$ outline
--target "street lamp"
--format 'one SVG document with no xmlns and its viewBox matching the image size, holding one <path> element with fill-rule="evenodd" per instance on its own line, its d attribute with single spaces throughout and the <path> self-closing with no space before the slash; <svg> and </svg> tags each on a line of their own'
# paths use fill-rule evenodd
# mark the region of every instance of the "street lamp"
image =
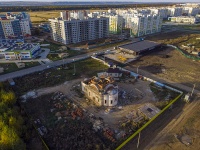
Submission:
<svg viewBox="0 0 200 150">
<path fill-rule="evenodd" d="M 76 74 L 75 64 L 75 60 L 73 58 L 74 70 L 73 76 L 74 75 Z"/>
<path fill-rule="evenodd" d="M 138 73 L 138 72 L 140 65 L 137 67 L 137 75 Z"/>
</svg>

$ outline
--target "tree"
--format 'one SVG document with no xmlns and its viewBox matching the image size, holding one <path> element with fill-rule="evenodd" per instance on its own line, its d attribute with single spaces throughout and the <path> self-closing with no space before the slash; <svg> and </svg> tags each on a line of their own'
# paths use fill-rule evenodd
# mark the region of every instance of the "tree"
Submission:
<svg viewBox="0 0 200 150">
<path fill-rule="evenodd" d="M 16 98 L 14 93 L 10 91 L 8 92 L 3 91 L 5 90 L 1 90 L 0 97 L 1 101 L 7 104 L 12 105 L 16 103 Z"/>
<path fill-rule="evenodd" d="M 23 123 L 24 123 L 23 119 L 19 113 L 19 108 L 16 106 L 13 105 L 16 103 L 16 99 L 15 94 L 11 91 L 5 91 L 2 83 L 0 86 L 0 150 L 8 150 L 6 149 L 13 150 L 25 150 L 26 148 L 26 146 L 22 139 L 20 137 L 24 128 Z"/>
<path fill-rule="evenodd" d="M 10 149 L 14 150 L 16 149 L 25 150 L 25 145 L 24 143 L 20 138 L 16 132 L 15 129 L 8 127 L 10 126 L 4 125 L 1 131 L 0 138 L 0 149 Z"/>
</svg>

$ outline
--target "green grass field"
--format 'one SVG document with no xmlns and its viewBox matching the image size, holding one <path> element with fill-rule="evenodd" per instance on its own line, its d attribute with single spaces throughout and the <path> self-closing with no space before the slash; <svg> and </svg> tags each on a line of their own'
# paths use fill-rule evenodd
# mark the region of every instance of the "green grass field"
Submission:
<svg viewBox="0 0 200 150">
<path fill-rule="evenodd" d="M 0 63 L 0 67 L 3 67 L 4 68 L 4 72 L 2 73 L 0 73 L 0 74 L 4 74 L 16 71 L 21 70 L 27 68 L 33 67 L 39 65 L 41 65 L 37 62 L 27 62 L 26 61 L 25 66 L 24 68 L 18 68 L 16 64 L 14 63 Z"/>
<path fill-rule="evenodd" d="M 30 90 L 30 86 L 33 89 L 37 89 L 43 87 L 47 87 L 57 85 L 63 83 L 63 82 L 79 78 L 84 75 L 84 76 L 89 77 L 96 75 L 97 75 L 97 73 L 104 70 L 109 68 L 98 61 L 91 58 L 89 59 L 88 59 L 77 62 L 70 64 L 67 65 L 67 69 L 66 66 L 62 66 L 54 68 L 49 69 L 41 72 L 37 72 L 32 74 L 17 78 L 14 79 L 16 83 L 15 90 L 17 93 L 21 94 Z M 73 75 L 74 73 L 74 64 L 75 66 L 75 75 Z"/>
</svg>

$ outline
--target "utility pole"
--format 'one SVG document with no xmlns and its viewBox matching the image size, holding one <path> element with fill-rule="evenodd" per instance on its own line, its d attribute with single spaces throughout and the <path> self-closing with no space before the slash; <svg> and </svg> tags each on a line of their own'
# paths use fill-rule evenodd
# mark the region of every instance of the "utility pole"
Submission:
<svg viewBox="0 0 200 150">
<path fill-rule="evenodd" d="M 75 62 L 73 58 L 74 66 L 74 74 L 73 75 L 77 74 L 76 73 Z"/>
<path fill-rule="evenodd" d="M 139 70 L 140 65 L 137 67 L 137 75 Z"/>
<path fill-rule="evenodd" d="M 137 146 L 137 150 L 138 149 L 140 140 L 140 131 L 139 133 Z"/>
<path fill-rule="evenodd" d="M 197 83 L 195 83 L 192 90 L 191 94 L 191 98 L 192 96 L 195 88 L 195 84 Z"/>
<path fill-rule="evenodd" d="M 62 55 L 62 65 L 64 68 L 64 58 L 63 60 L 64 57 Z"/>
</svg>

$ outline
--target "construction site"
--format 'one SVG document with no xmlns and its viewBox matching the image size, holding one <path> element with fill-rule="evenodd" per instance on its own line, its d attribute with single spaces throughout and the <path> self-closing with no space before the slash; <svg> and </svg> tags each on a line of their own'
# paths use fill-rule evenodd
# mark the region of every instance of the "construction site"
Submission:
<svg viewBox="0 0 200 150">
<path fill-rule="evenodd" d="M 115 84 L 114 89 L 109 86 L 105 85 L 105 91 L 108 93 L 116 94 L 115 91 L 117 91 L 118 101 L 114 106 L 100 106 L 95 103 L 93 98 L 86 97 L 82 90 L 81 81 L 86 81 L 83 77 L 75 80 L 67 81 L 61 85 L 34 90 L 27 93 L 21 97 L 22 101 L 22 104 L 27 112 L 31 117 L 34 124 L 40 135 L 50 149 L 106 149 L 104 148 L 114 149 L 136 131 L 156 115 L 177 96 L 180 94 L 161 86 L 158 84 L 147 81 L 147 78 L 141 77 L 136 78 L 133 76 L 125 74 L 127 75 L 122 75 L 119 80 L 113 80 L 108 84 Z M 101 80 L 96 80 L 99 78 L 91 78 L 96 82 L 92 82 L 98 85 Z"/>
</svg>

